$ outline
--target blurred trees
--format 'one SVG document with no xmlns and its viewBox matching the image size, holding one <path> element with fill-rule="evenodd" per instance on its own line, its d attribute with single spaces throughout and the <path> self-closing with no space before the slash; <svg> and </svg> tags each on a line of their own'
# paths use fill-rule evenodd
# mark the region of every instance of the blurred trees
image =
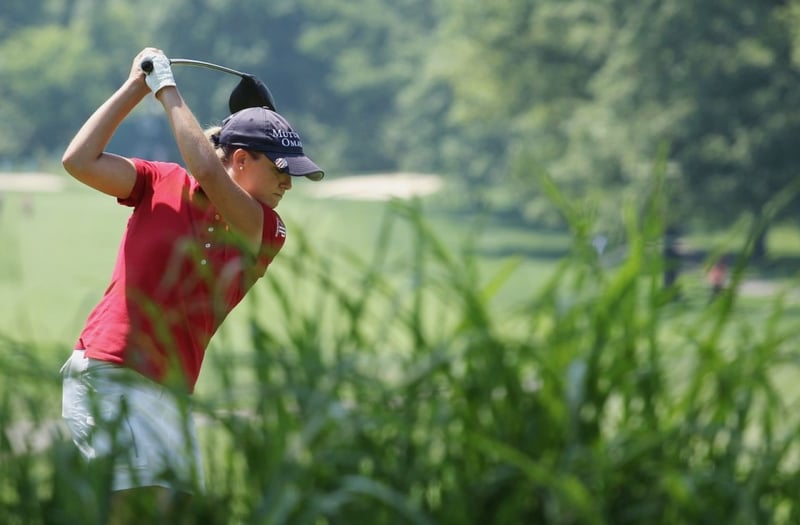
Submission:
<svg viewBox="0 0 800 525">
<path fill-rule="evenodd" d="M 127 76 L 142 26 L 147 27 L 153 21 L 148 17 L 156 14 L 152 10 L 141 13 L 124 0 L 52 0 L 40 3 L 12 0 L 4 4 L 0 26 L 0 119 L 4 124 L 0 129 L 0 161 L 32 162 L 41 157 L 60 157 L 60 153 L 85 119 Z"/>
<path fill-rule="evenodd" d="M 549 213 L 533 180 L 534 171 L 545 168 L 574 199 L 584 199 L 600 218 L 617 214 L 622 198 L 641 200 L 651 191 L 653 165 L 660 149 L 668 146 L 669 223 L 727 225 L 745 214 L 758 216 L 769 201 L 795 179 L 800 150 L 791 146 L 800 120 L 800 100 L 794 86 L 798 73 L 796 45 L 797 2 L 754 2 L 727 0 L 699 3 L 688 0 L 622 1 L 461 2 L 453 0 L 441 46 L 448 59 L 439 69 L 444 91 L 452 94 L 444 119 L 456 132 L 458 144 L 447 151 L 445 171 L 455 171 L 480 184 L 484 196 L 497 186 L 514 188 L 515 199 L 508 201 L 509 210 L 529 219 L 548 219 Z M 796 197 L 784 213 L 796 217 L 800 201 Z M 428 89 L 441 89 L 441 85 L 430 83 Z"/>
<path fill-rule="evenodd" d="M 555 219 L 536 182 L 535 172 L 546 169 L 571 198 L 584 202 L 601 220 L 616 213 L 621 199 L 640 199 L 650 191 L 652 165 L 661 149 L 667 150 L 670 222 L 716 226 L 760 213 L 765 204 L 795 179 L 799 152 L 791 143 L 800 127 L 800 96 L 797 92 L 800 0 L 761 2 L 726 0 L 699 3 L 688 0 L 498 0 L 494 1 L 436 0 L 272 1 L 167 0 L 143 10 L 136 1 L 52 0 L 34 4 L 8 0 L 0 17 L 0 116 L 7 124 L 0 133 L 0 162 L 22 162 L 36 155 L 56 156 L 89 113 L 122 81 L 136 52 L 147 44 L 162 47 L 170 56 L 209 60 L 255 74 L 269 85 L 282 112 L 303 131 L 305 141 L 331 174 L 400 169 L 441 173 L 465 185 L 467 202 L 528 223 Z M 175 71 L 182 91 L 204 125 L 223 118 L 236 78 L 190 67 Z M 168 142 L 164 130 L 149 125 L 121 135 L 120 142 Z M 796 217 L 800 204 L 795 196 L 783 215 Z"/>
<path fill-rule="evenodd" d="M 721 1 L 702 3 L 685 0 L 641 2 L 622 11 L 608 58 L 592 80 L 592 100 L 581 109 L 569 141 L 571 152 L 560 161 L 560 170 L 580 178 L 580 172 L 586 169 L 585 159 L 605 158 L 610 164 L 598 173 L 605 181 L 605 188 L 617 178 L 621 190 L 641 186 L 642 174 L 647 172 L 661 142 L 669 144 L 671 207 L 670 223 L 678 223 L 693 218 L 715 226 L 729 224 L 745 214 L 757 216 L 773 197 L 797 178 L 795 167 L 800 159 L 800 151 L 791 146 L 800 124 L 800 96 L 789 87 L 797 83 L 798 67 L 792 53 L 791 21 L 785 8 L 768 2 Z M 797 198 L 788 210 L 796 215 L 798 202 Z M 762 235 L 757 251 L 764 249 Z"/>
</svg>

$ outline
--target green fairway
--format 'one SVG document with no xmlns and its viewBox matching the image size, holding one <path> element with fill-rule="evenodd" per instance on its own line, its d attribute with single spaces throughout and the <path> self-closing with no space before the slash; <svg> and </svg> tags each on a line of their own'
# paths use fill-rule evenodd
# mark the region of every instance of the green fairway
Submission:
<svg viewBox="0 0 800 525">
<path fill-rule="evenodd" d="M 0 332 L 18 340 L 68 346 L 72 344 L 86 316 L 107 285 L 120 237 L 130 210 L 70 179 L 64 192 L 29 194 L 6 193 L 0 213 L 0 239 L 3 249 L 0 259 Z M 412 278 L 408 272 L 414 260 L 414 240 L 407 224 L 398 219 L 387 202 L 353 201 L 337 199 L 316 199 L 305 195 L 302 180 L 279 210 L 289 226 L 289 241 L 268 272 L 279 279 L 294 279 L 284 266 L 300 248 L 301 237 L 310 244 L 328 273 L 343 281 L 360 279 L 346 259 L 356 259 L 368 264 L 377 253 L 382 242 L 386 242 L 386 278 L 399 280 Z M 443 212 L 437 202 L 442 196 L 427 197 L 420 205 L 433 234 L 444 241 L 456 257 L 465 249 L 464 261 L 477 254 L 479 258 L 479 274 L 487 283 L 498 272 L 513 266 L 512 276 L 496 292 L 493 300 L 507 308 L 531 298 L 570 250 L 570 240 L 566 234 L 500 226 L 477 216 L 453 215 Z M 800 249 L 796 230 L 776 229 L 775 252 L 784 257 L 797 257 Z M 682 277 L 692 298 L 702 304 L 705 286 L 702 268 L 692 268 Z M 226 328 L 230 338 L 242 330 L 239 320 L 248 308 L 244 303 L 232 316 Z M 792 274 L 775 275 L 773 289 L 792 288 Z M 766 293 L 754 299 L 756 307 L 774 294 Z M 709 238 L 697 237 L 693 242 L 708 245 Z M 257 287 L 264 296 L 267 288 L 261 283 Z M 734 242 L 727 238 L 728 248 L 736 249 Z M 304 300 L 299 291 L 295 299 Z"/>
<path fill-rule="evenodd" d="M 0 278 L 3 300 L 0 304 L 0 332 L 21 340 L 36 342 L 62 342 L 69 344 L 88 309 L 99 297 L 107 283 L 121 229 L 125 220 L 126 212 L 109 198 L 105 199 L 92 192 L 77 188 L 62 193 L 8 194 L 3 212 L 1 235 L 13 240 L 14 250 L 3 254 L 3 274 Z M 6 273 L 7 268 L 17 269 L 12 274 Z"/>
<path fill-rule="evenodd" d="M 130 209 L 69 179 L 66 191 L 53 193 L 7 193 L 0 217 L 0 239 L 4 247 L 0 261 L 0 332 L 14 339 L 64 347 L 64 353 L 72 345 L 86 316 L 107 286 L 120 238 Z M 300 238 L 305 238 L 319 257 L 318 264 L 343 281 L 360 277 L 343 258 L 359 259 L 366 265 L 375 255 L 383 234 L 387 243 L 387 278 L 401 280 L 410 278 L 407 271 L 413 259 L 414 240 L 408 226 L 394 216 L 387 202 L 354 201 L 310 198 L 305 192 L 301 180 L 279 209 L 289 228 L 289 241 L 268 272 L 280 279 L 292 279 L 284 266 L 299 249 Z M 480 273 L 488 281 L 513 258 L 518 260 L 512 280 L 497 293 L 498 299 L 509 304 L 526 300 L 536 288 L 550 276 L 559 259 L 568 249 L 569 239 L 562 234 L 537 233 L 528 230 L 487 228 L 479 218 L 452 217 L 437 211 L 436 196 L 427 198 L 423 205 L 432 229 L 457 254 L 464 246 L 471 245 L 484 256 Z M 232 315 L 225 327 L 226 336 L 235 340 L 248 338 L 240 322 L 247 312 L 247 300 Z M 265 284 L 258 283 L 259 294 L 267 297 Z M 304 301 L 303 294 L 298 292 L 295 300 Z M 271 315 L 265 310 L 264 319 Z"/>
</svg>

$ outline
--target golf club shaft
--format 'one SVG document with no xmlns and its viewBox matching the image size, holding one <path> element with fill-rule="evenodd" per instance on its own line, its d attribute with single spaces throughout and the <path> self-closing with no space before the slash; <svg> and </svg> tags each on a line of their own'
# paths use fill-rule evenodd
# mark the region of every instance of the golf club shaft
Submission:
<svg viewBox="0 0 800 525">
<path fill-rule="evenodd" d="M 190 59 L 174 58 L 176 59 L 169 59 L 171 65 L 187 65 L 206 68 L 223 72 L 241 77 L 245 77 L 245 74 L 236 70 L 212 63 L 208 62 Z M 148 59 L 144 59 L 140 66 L 145 73 L 149 73 L 152 71 L 153 67 L 152 61 Z"/>
<path fill-rule="evenodd" d="M 271 110 L 275 111 L 275 102 L 267 86 L 252 74 L 242 72 L 216 64 L 198 60 L 177 58 L 168 60 L 171 65 L 185 65 L 201 67 L 226 73 L 240 77 L 239 83 L 233 90 L 229 98 L 229 108 L 232 114 L 247 107 L 266 107 Z M 147 74 L 152 73 L 154 66 L 152 58 L 148 57 L 142 60 L 140 64 L 141 69 Z"/>
</svg>

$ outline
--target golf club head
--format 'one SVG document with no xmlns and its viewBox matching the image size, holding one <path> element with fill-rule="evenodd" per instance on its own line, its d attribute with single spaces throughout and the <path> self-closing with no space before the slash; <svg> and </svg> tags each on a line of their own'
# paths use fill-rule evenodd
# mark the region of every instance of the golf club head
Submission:
<svg viewBox="0 0 800 525">
<path fill-rule="evenodd" d="M 229 100 L 229 107 L 231 114 L 250 107 L 266 107 L 272 111 L 276 110 L 274 100 L 271 93 L 264 83 L 253 75 L 249 74 L 241 74 L 241 80 L 231 93 Z"/>
</svg>

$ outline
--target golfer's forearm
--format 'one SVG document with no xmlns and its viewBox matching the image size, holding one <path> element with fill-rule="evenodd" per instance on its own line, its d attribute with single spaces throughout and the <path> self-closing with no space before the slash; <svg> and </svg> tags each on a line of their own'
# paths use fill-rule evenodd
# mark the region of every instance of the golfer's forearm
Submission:
<svg viewBox="0 0 800 525">
<path fill-rule="evenodd" d="M 184 101 L 175 87 L 165 87 L 156 95 L 164 108 L 182 158 L 189 172 L 201 183 L 211 177 L 227 176 L 210 142 L 205 135 L 198 121 Z"/>
<path fill-rule="evenodd" d="M 117 128 L 122 121 L 143 98 L 148 92 L 145 85 L 129 79 L 108 99 L 93 113 L 80 129 L 67 148 L 62 158 L 62 162 L 66 170 L 71 174 L 77 176 L 82 172 L 91 168 L 93 164 L 99 160 Z"/>
<path fill-rule="evenodd" d="M 199 183 L 211 201 L 221 214 L 226 222 L 255 250 L 260 244 L 263 219 L 263 212 L 256 200 L 231 179 L 211 143 L 203 131 L 192 112 L 184 102 L 176 87 L 165 87 L 157 95 L 166 112 L 180 152 L 187 169 Z"/>
</svg>

